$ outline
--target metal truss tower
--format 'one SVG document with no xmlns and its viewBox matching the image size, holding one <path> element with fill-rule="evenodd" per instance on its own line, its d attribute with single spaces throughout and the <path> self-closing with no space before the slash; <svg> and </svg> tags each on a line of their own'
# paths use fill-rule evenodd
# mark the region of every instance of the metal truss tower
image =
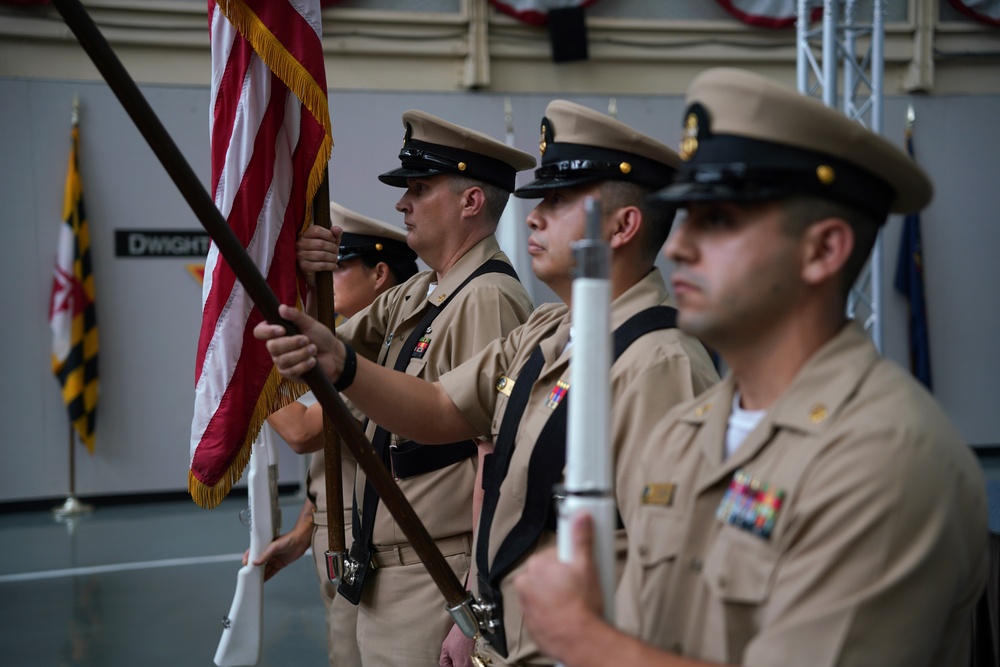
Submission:
<svg viewBox="0 0 1000 667">
<path fill-rule="evenodd" d="M 823 19 L 817 27 L 811 27 L 810 15 L 812 6 L 819 3 L 815 0 L 797 0 L 797 87 L 802 94 L 821 98 L 827 106 L 840 109 L 850 118 L 858 121 L 877 134 L 882 134 L 883 113 L 884 35 L 884 0 L 868 0 L 872 6 L 870 22 L 858 22 L 859 0 L 823 0 Z M 852 289 L 848 302 L 848 316 L 860 320 L 879 351 L 883 350 L 882 320 L 882 234 L 880 230 L 870 261 Z M 858 52 L 859 46 L 867 41 L 867 51 L 861 56 Z M 843 94 L 838 94 L 838 84 L 842 85 Z"/>
</svg>

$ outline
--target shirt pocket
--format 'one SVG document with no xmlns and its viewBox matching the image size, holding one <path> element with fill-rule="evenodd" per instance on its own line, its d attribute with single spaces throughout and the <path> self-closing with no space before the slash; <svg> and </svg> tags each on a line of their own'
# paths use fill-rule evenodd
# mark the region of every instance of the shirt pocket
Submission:
<svg viewBox="0 0 1000 667">
<path fill-rule="evenodd" d="M 420 358 L 411 358 L 406 366 L 405 373 L 408 375 L 416 377 L 423 377 L 424 371 L 427 361 L 426 359 Z"/>
<path fill-rule="evenodd" d="M 768 541 L 730 526 L 722 526 L 718 536 L 705 558 L 704 572 L 706 581 L 713 595 L 725 603 L 759 605 L 768 599 L 772 587 L 778 554 Z"/>
<path fill-rule="evenodd" d="M 763 612 L 771 596 L 774 586 L 779 554 L 770 542 L 751 534 L 729 526 L 721 526 L 719 534 L 706 555 L 703 575 L 710 596 L 706 606 L 707 624 L 724 631 L 727 662 L 742 663 L 746 647 L 761 632 Z"/>
<path fill-rule="evenodd" d="M 667 565 L 676 560 L 683 544 L 682 521 L 676 510 L 672 507 L 652 506 L 642 505 L 639 510 L 639 530 L 634 540 L 636 546 L 632 552 L 644 569 Z"/>
</svg>

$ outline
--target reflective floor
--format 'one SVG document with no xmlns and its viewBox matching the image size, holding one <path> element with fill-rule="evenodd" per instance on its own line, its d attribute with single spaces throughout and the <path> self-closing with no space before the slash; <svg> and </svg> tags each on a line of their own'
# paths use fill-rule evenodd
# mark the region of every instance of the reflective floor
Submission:
<svg viewBox="0 0 1000 667">
<path fill-rule="evenodd" d="M 247 499 L 232 498 L 213 510 L 202 510 L 189 500 L 115 507 L 101 507 L 77 520 L 60 523 L 47 511 L 0 515 L 0 665 L 7 667 L 86 666 L 211 666 L 222 628 L 221 617 L 229 611 L 241 557 L 249 542 L 249 533 L 237 517 Z M 327 665 L 323 610 L 309 553 L 266 584 L 264 607 L 265 623 L 261 666 Z M 290 497 L 281 501 L 284 525 L 290 526 L 300 510 L 301 499 Z"/>
</svg>

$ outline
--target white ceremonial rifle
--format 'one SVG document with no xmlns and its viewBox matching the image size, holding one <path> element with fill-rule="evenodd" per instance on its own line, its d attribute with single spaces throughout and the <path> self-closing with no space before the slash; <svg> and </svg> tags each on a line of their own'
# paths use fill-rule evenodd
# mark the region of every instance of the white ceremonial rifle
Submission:
<svg viewBox="0 0 1000 667">
<path fill-rule="evenodd" d="M 248 469 L 248 493 L 250 540 L 248 563 L 238 571 L 236 589 L 228 615 L 223 617 L 223 631 L 213 662 L 219 667 L 255 666 L 259 661 L 262 644 L 264 579 L 265 565 L 256 566 L 252 563 L 278 535 L 280 528 L 280 510 L 277 503 L 277 457 L 270 426 L 264 423 L 253 446 Z"/>
<path fill-rule="evenodd" d="M 569 394 L 565 483 L 564 488 L 565 498 L 560 505 L 557 536 L 560 561 L 569 562 L 572 556 L 571 521 L 579 512 L 587 512 L 594 520 L 594 556 L 604 601 L 604 617 L 613 624 L 613 604 L 617 515 L 613 491 L 613 463 L 610 423 L 610 371 L 612 348 L 610 325 L 611 288 L 610 279 L 610 248 L 602 239 L 600 203 L 588 198 L 584 205 L 587 217 L 585 238 L 573 244 L 576 268 L 572 289 L 572 357 Z"/>
</svg>

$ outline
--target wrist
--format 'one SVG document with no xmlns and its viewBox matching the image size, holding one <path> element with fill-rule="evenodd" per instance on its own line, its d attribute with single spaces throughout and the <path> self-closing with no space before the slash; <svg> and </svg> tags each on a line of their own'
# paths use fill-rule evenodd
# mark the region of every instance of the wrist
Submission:
<svg viewBox="0 0 1000 667">
<path fill-rule="evenodd" d="M 348 343 L 342 343 L 344 347 L 344 358 L 343 367 L 337 380 L 334 384 L 334 388 L 339 392 L 342 392 L 349 388 L 354 381 L 357 369 L 357 356 L 355 350 Z"/>
</svg>

